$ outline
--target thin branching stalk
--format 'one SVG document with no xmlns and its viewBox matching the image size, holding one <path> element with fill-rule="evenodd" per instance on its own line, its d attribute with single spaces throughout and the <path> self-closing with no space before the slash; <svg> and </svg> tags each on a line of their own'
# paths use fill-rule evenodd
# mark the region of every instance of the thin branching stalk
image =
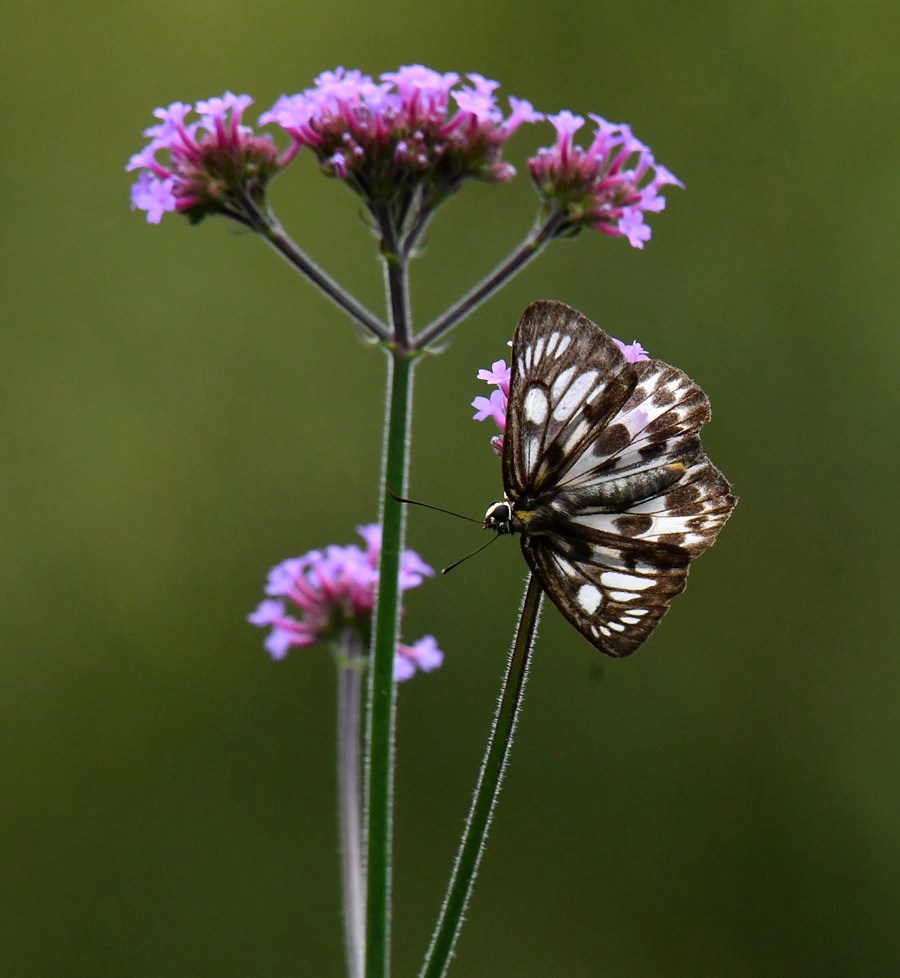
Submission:
<svg viewBox="0 0 900 978">
<path fill-rule="evenodd" d="M 364 330 L 384 342 L 390 339 L 390 332 L 385 324 L 307 256 L 289 236 L 271 212 L 265 213 L 255 206 L 247 222 L 288 262 L 317 287 L 357 324 Z"/>
<path fill-rule="evenodd" d="M 365 919 L 365 876 L 364 871 L 361 814 L 361 692 L 364 661 L 358 633 L 349 628 L 341 638 L 338 666 L 338 812 L 341 860 L 343 916 L 346 960 L 348 978 L 364 978 Z"/>
<path fill-rule="evenodd" d="M 432 940 L 419 978 L 442 978 L 447 972 L 483 852 L 487 834 L 501 786 L 516 726 L 530 664 L 542 599 L 542 591 L 535 577 L 530 574 L 521 608 L 518 626 L 492 728 L 457 857 Z"/>
<path fill-rule="evenodd" d="M 508 255 L 506 259 L 443 314 L 421 330 L 414 339 L 413 344 L 416 349 L 420 350 L 445 338 L 447 334 L 537 256 L 557 234 L 563 221 L 563 215 L 555 210 L 541 223 L 535 226 L 521 244 Z"/>
</svg>

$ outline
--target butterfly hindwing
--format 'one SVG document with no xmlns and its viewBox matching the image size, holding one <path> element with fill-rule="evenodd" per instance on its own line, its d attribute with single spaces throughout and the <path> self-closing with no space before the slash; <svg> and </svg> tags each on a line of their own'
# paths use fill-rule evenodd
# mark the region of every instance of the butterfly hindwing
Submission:
<svg viewBox="0 0 900 978">
<path fill-rule="evenodd" d="M 523 535 L 522 548 L 527 562 L 549 596 L 568 620 L 600 651 L 615 658 L 630 655 L 645 641 L 667 611 L 669 601 L 685 588 L 689 558 L 675 547 L 654 548 L 610 535 L 604 538 L 596 533 L 594 539 Z"/>
</svg>

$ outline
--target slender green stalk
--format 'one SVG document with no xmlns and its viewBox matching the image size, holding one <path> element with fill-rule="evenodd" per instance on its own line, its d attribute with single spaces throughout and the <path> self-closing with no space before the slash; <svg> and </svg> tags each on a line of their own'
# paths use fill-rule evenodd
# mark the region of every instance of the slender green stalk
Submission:
<svg viewBox="0 0 900 978">
<path fill-rule="evenodd" d="M 367 807 L 366 978 L 386 978 L 389 973 L 392 806 L 395 709 L 394 657 L 398 635 L 400 554 L 404 543 L 405 508 L 382 491 L 382 548 L 373 644 L 370 658 L 367 721 Z M 397 349 L 390 351 L 389 410 L 385 434 L 383 481 L 401 496 L 406 492 L 409 446 L 410 412 L 414 362 L 405 354 Z"/>
<path fill-rule="evenodd" d="M 261 235 L 274 249 L 330 299 L 360 327 L 382 341 L 388 340 L 390 336 L 387 326 L 376 316 L 322 269 L 294 242 L 271 212 L 263 212 L 249 199 L 244 201 L 246 213 L 245 222 Z"/>
<path fill-rule="evenodd" d="M 413 345 L 418 351 L 444 338 L 450 331 L 539 254 L 547 244 L 557 236 L 563 221 L 563 215 L 558 211 L 554 211 L 540 224 L 536 225 L 520 245 L 515 249 L 490 273 L 443 314 L 428 325 L 414 338 Z"/>
<path fill-rule="evenodd" d="M 365 898 L 361 813 L 361 760 L 360 725 L 361 692 L 364 662 L 359 635 L 349 628 L 342 637 L 338 652 L 338 715 L 337 726 L 338 748 L 338 813 L 341 859 L 343 918 L 347 972 L 348 978 L 364 978 Z"/>
<path fill-rule="evenodd" d="M 487 833 L 500 790 L 514 734 L 529 669 L 543 594 L 536 578 L 530 574 L 520 613 L 519 622 L 490 736 L 451 878 L 430 946 L 419 978 L 443 978 L 447 971 L 483 852 Z"/>
</svg>

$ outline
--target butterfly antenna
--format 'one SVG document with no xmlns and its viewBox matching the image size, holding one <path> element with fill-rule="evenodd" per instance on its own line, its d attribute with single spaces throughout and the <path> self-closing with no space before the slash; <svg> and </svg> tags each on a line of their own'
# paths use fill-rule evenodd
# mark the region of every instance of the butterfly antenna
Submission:
<svg viewBox="0 0 900 978">
<path fill-rule="evenodd" d="M 483 525 L 483 520 L 477 520 L 466 516 L 434 505 L 411 499 L 400 497 L 395 494 L 386 482 L 385 487 L 389 495 L 397 502 L 403 504 L 410 504 L 437 511 L 467 521 Z"/>
<path fill-rule="evenodd" d="M 441 574 L 447 574 L 469 558 L 476 555 L 485 549 L 493 543 L 499 538 L 499 534 L 496 534 L 486 543 L 457 561 L 441 570 Z"/>
</svg>

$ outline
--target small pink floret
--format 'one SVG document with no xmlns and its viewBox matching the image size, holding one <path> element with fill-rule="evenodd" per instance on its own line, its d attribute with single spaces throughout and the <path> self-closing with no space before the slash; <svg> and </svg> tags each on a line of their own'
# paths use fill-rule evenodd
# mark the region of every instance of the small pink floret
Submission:
<svg viewBox="0 0 900 978">
<path fill-rule="evenodd" d="M 647 361 L 651 359 L 647 352 L 636 339 L 632 344 L 627 345 L 618 339 L 613 338 L 613 340 L 625 357 L 628 362 L 633 363 Z"/>
<path fill-rule="evenodd" d="M 394 664 L 394 676 L 399 682 L 412 677 L 417 669 L 425 672 L 429 672 L 440 667 L 443 663 L 444 653 L 439 649 L 436 639 L 430 635 L 426 635 L 411 646 L 399 644 Z"/>
</svg>

